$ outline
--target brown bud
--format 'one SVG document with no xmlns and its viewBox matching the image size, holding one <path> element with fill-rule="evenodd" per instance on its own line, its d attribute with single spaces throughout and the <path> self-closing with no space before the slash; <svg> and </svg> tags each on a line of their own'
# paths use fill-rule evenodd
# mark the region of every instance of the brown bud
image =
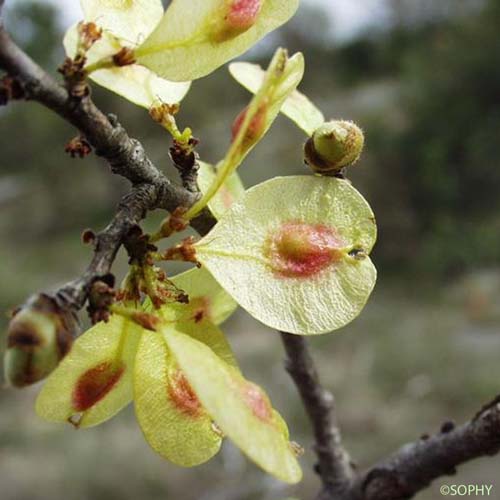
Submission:
<svg viewBox="0 0 500 500">
<path fill-rule="evenodd" d="M 81 48 L 86 52 L 102 37 L 102 29 L 98 27 L 95 23 L 91 22 L 89 23 L 85 23 L 81 22 L 78 26 L 78 32 L 79 32 Z"/>
<path fill-rule="evenodd" d="M 184 216 L 188 210 L 184 207 L 177 207 L 163 222 L 160 230 L 163 237 L 168 237 L 174 233 L 184 231 L 188 227 L 189 223 L 185 220 Z"/>
<path fill-rule="evenodd" d="M 65 152 L 69 154 L 73 158 L 80 157 L 78 158 L 83 158 L 89 155 L 92 151 L 91 145 L 81 136 L 77 136 L 68 142 L 68 143 L 65 147 Z"/>
<path fill-rule="evenodd" d="M 165 251 L 162 255 L 162 260 L 169 261 L 178 261 L 198 263 L 196 256 L 196 252 L 194 246 L 195 241 L 193 237 L 188 237 L 183 239 L 181 243 L 170 248 Z"/>
<path fill-rule="evenodd" d="M 93 232 L 91 229 L 87 229 L 83 231 L 81 238 L 84 245 L 88 245 L 95 244 L 97 237 L 97 236 L 94 231 Z"/>
<path fill-rule="evenodd" d="M 135 64 L 136 61 L 134 52 L 131 48 L 123 47 L 120 51 L 113 56 L 113 61 L 116 66 L 125 66 Z"/>
<path fill-rule="evenodd" d="M 23 387 L 41 380 L 50 374 L 70 349 L 78 328 L 78 323 L 74 313 L 59 306 L 54 298 L 44 294 L 38 294 L 29 299 L 27 303 L 21 307 L 10 322 L 7 334 L 7 347 L 4 360 L 4 371 L 7 382 L 12 386 Z"/>
<path fill-rule="evenodd" d="M 7 75 L 0 79 L 0 106 L 5 105 L 11 100 L 18 100 L 24 98 L 25 94 L 22 86 L 19 81 Z"/>
<path fill-rule="evenodd" d="M 84 56 L 78 55 L 73 59 L 67 57 L 62 65 L 57 69 L 63 76 L 68 90 L 72 98 L 81 99 L 89 95 L 89 88 L 86 79 L 86 74 L 83 68 L 84 68 L 86 61 L 86 57 Z"/>
<path fill-rule="evenodd" d="M 110 316 L 109 307 L 115 302 L 116 292 L 114 289 L 114 275 L 109 274 L 94 282 L 90 288 L 87 311 L 93 324 L 95 324 L 101 321 L 108 321 Z"/>
<path fill-rule="evenodd" d="M 158 123 L 163 124 L 163 123 L 172 121 L 172 117 L 176 115 L 179 112 L 180 106 L 179 104 L 174 104 L 162 103 L 161 105 L 150 107 L 149 113 L 152 119 Z"/>
</svg>

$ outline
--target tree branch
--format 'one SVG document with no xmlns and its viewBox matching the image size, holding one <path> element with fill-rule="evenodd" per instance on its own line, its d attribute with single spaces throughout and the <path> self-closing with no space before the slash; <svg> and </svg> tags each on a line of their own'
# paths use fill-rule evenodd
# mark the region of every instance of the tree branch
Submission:
<svg viewBox="0 0 500 500">
<path fill-rule="evenodd" d="M 496 455 L 500 450 L 500 399 L 496 398 L 493 402 L 486 406 L 469 422 L 457 428 L 448 423 L 443 426 L 441 432 L 429 438 L 424 438 L 415 443 L 409 444 L 403 447 L 396 453 L 373 467 L 359 478 L 353 488 L 351 498 L 355 500 L 399 500 L 413 497 L 416 493 L 428 487 L 433 480 L 440 477 L 455 474 L 458 466 L 466 462 L 479 457 Z"/>
<path fill-rule="evenodd" d="M 348 454 L 342 445 L 340 432 L 335 413 L 335 404 L 333 396 L 321 386 L 320 380 L 305 338 L 300 336 L 284 333 L 280 333 L 287 355 L 286 367 L 297 387 L 306 410 L 313 426 L 316 444 L 315 449 L 319 460 L 317 471 L 321 478 L 323 485 L 323 490 L 318 498 L 341 498 L 351 487 L 355 473 Z"/>
<path fill-rule="evenodd" d="M 356 472 L 341 442 L 341 437 L 335 415 L 335 408 L 333 396 L 322 388 L 314 363 L 309 352 L 305 337 L 282 333 L 282 338 L 288 358 L 286 366 L 298 389 L 314 430 L 316 444 L 315 449 L 319 460 L 318 471 L 324 487 L 315 500 L 400 500 L 412 498 L 415 494 L 429 486 L 433 480 L 443 476 L 454 475 L 458 466 L 468 461 L 484 456 L 491 456 L 500 452 L 500 396 L 480 410 L 472 420 L 457 428 L 451 422 L 446 422 L 439 433 L 431 437 L 425 436 L 418 441 L 404 446 L 397 452 L 372 467 L 363 473 Z"/>
<path fill-rule="evenodd" d="M 148 157 L 141 143 L 135 139 L 130 138 L 114 116 L 106 116 L 96 107 L 90 97 L 76 98 L 72 97 L 65 88 L 56 82 L 22 50 L 17 46 L 0 23 L 0 66 L 22 86 L 26 98 L 35 100 L 56 113 L 80 130 L 87 140 L 95 149 L 96 153 L 107 160 L 113 173 L 126 177 L 133 185 L 146 184 L 154 185 L 157 192 L 157 206 L 153 207 L 173 211 L 180 206 L 189 207 L 196 201 L 198 195 L 172 183 L 153 163 Z M 209 211 L 206 210 L 191 222 L 194 228 L 206 231 L 215 221 Z"/>
<path fill-rule="evenodd" d="M 158 195 L 157 189 L 152 184 L 145 184 L 135 187 L 121 200 L 114 218 L 104 230 L 95 236 L 94 243 L 94 256 L 86 271 L 78 278 L 59 289 L 56 295 L 59 304 L 77 311 L 83 307 L 89 294 L 92 284 L 98 280 L 107 279 L 118 251 L 126 239 L 131 229 L 135 227 L 145 216 L 149 209 L 156 208 Z"/>
</svg>

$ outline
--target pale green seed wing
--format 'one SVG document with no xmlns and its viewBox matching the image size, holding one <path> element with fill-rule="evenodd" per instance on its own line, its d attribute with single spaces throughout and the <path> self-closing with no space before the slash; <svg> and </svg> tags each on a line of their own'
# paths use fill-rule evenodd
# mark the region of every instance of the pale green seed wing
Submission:
<svg viewBox="0 0 500 500">
<path fill-rule="evenodd" d="M 300 128 L 305 131 L 308 136 L 312 136 L 315 130 L 323 124 L 325 120 L 323 113 L 302 93 L 296 90 L 286 99 L 281 108 L 281 112 L 289 118 Z M 231 74 L 241 85 L 254 94 L 257 93 L 265 78 L 265 72 L 259 65 L 243 62 L 236 62 L 229 65 L 229 70 Z"/>
<path fill-rule="evenodd" d="M 181 102 L 189 90 L 191 82 L 171 82 L 159 77 L 145 67 L 135 64 L 128 66 L 97 70 L 91 73 L 90 78 L 98 84 L 136 104 L 147 109 L 158 103 L 175 104 Z M 90 64 L 115 54 L 119 51 L 122 45 L 118 40 L 105 32 L 100 40 L 96 42 L 87 54 L 88 58 L 87 63 Z M 69 57 L 74 57 L 77 49 L 78 35 L 77 25 L 73 25 L 67 32 L 63 41 L 66 52 Z"/>
<path fill-rule="evenodd" d="M 209 208 L 216 218 L 220 218 L 231 206 L 234 202 L 242 197 L 245 191 L 243 184 L 238 174 L 234 171 L 219 189 L 216 195 L 212 198 L 208 204 Z M 216 179 L 216 171 L 214 166 L 204 162 L 200 162 L 200 166 L 197 179 L 198 185 L 202 194 L 206 193 Z"/>
<path fill-rule="evenodd" d="M 230 295 L 226 292 L 206 269 L 193 268 L 189 270 L 171 278 L 171 281 L 180 289 L 189 295 L 189 304 L 173 304 L 181 314 L 183 318 L 188 318 L 194 321 L 207 320 L 218 326 L 223 322 L 237 309 L 238 305 Z"/>
<path fill-rule="evenodd" d="M 71 422 L 79 427 L 91 427 L 111 418 L 132 400 L 132 374 L 135 355 L 143 329 L 125 318 L 113 315 L 107 323 L 99 323 L 86 332 L 76 340 L 70 352 L 46 381 L 36 401 L 36 413 L 46 420 L 57 422 Z"/>
<path fill-rule="evenodd" d="M 218 452 L 222 440 L 221 433 L 213 426 L 211 418 L 202 406 L 183 374 L 175 358 L 171 355 L 161 334 L 154 332 L 146 332 L 141 341 L 136 360 L 134 378 L 134 400 L 136 416 L 146 439 L 155 451 L 168 460 L 180 466 L 191 467 L 205 462 Z"/>
<path fill-rule="evenodd" d="M 286 50 L 280 48 L 276 52 L 266 73 L 266 77 L 258 92 L 251 101 L 237 130 L 230 147 L 222 161 L 218 164 L 216 179 L 203 194 L 202 198 L 192 206 L 185 216 L 190 219 L 209 203 L 226 181 L 236 170 L 269 129 L 278 115 L 283 104 L 287 98 L 297 87 L 303 77 L 304 69 L 304 56 L 299 52 L 289 58 Z"/>
<path fill-rule="evenodd" d="M 207 344 L 215 353 L 228 364 L 238 368 L 237 362 L 233 352 L 224 334 L 221 329 L 203 314 L 199 314 L 200 310 L 184 304 L 170 304 L 162 307 L 154 312 L 167 324 L 174 325 L 177 330 L 190 336 L 195 339 Z"/>
<path fill-rule="evenodd" d="M 190 87 L 190 82 L 179 83 L 175 82 L 170 82 L 158 77 L 145 67 L 136 64 L 119 68 L 99 70 L 92 73 L 90 77 L 95 82 L 103 87 L 108 89 L 141 107 L 148 109 L 160 103 L 173 104 L 180 103 L 188 92 Z"/>
<path fill-rule="evenodd" d="M 159 22 L 163 15 L 163 8 L 161 0 L 80 0 L 86 22 L 94 22 L 99 26 L 113 35 L 123 39 L 134 45 L 140 43 L 149 35 Z"/>
<path fill-rule="evenodd" d="M 180 332 L 190 336 L 192 338 L 201 342 L 209 346 L 216 355 L 226 363 L 239 371 L 239 367 L 233 352 L 222 330 L 208 320 L 203 320 L 199 322 L 187 321 L 189 322 L 180 321 L 175 324 L 175 328 Z"/>
<path fill-rule="evenodd" d="M 345 180 L 311 176 L 293 176 L 272 179 L 248 190 L 244 198 L 230 209 L 208 235 L 195 245 L 197 258 L 237 302 L 258 320 L 275 329 L 303 335 L 325 333 L 340 328 L 358 316 L 367 301 L 376 281 L 376 271 L 368 256 L 376 240 L 376 226 L 373 212 L 364 198 Z"/>
<path fill-rule="evenodd" d="M 246 51 L 260 39 L 289 20 L 298 8 L 298 0 L 263 0 L 260 12 L 252 26 L 242 33 L 231 36 L 224 36 L 224 19 L 228 19 L 227 9 L 236 3 L 236 0 L 173 0 L 156 29 L 138 49 L 136 53 L 139 62 L 163 77 L 173 81 L 185 81 L 197 79 L 207 75 L 231 59 Z"/>
<path fill-rule="evenodd" d="M 272 90 L 269 91 L 269 96 L 264 99 L 266 106 L 265 122 L 264 133 L 268 131 L 271 126 L 280 112 L 284 104 L 287 100 L 296 90 L 303 77 L 305 64 L 303 54 L 299 52 L 289 58 L 285 55 L 284 70 L 280 75 L 279 71 L 275 83 L 272 84 Z"/>
<path fill-rule="evenodd" d="M 288 432 L 283 421 L 273 409 L 268 398 L 260 388 L 244 379 L 241 374 L 222 361 L 206 345 L 172 329 L 166 328 L 164 332 L 164 338 L 188 380 L 204 407 L 224 433 L 252 460 L 270 474 L 288 483 L 296 483 L 300 481 L 302 473 L 288 439 Z"/>
</svg>

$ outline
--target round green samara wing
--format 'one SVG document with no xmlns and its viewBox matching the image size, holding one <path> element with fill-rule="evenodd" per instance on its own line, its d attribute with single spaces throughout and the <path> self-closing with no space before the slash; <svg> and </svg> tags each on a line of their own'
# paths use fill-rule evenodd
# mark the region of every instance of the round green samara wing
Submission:
<svg viewBox="0 0 500 500">
<path fill-rule="evenodd" d="M 161 78 L 148 69 L 137 64 L 101 69 L 91 72 L 89 78 L 98 84 L 119 95 L 139 106 L 149 109 L 156 104 L 161 103 L 175 104 L 180 103 L 190 89 L 190 82 L 171 82 Z M 109 32 L 104 31 L 101 38 L 90 48 L 86 55 L 86 64 L 91 65 L 114 55 L 123 47 L 130 47 L 130 42 L 113 37 Z M 78 25 L 74 24 L 66 33 L 63 42 L 68 57 L 74 58 L 77 52 L 79 40 Z"/>
<path fill-rule="evenodd" d="M 138 63 L 150 69 L 163 78 L 174 81 L 190 81 L 206 76 L 230 60 L 245 52 L 266 35 L 288 21 L 295 13 L 299 4 L 297 0 L 203 0 L 172 0 L 160 22 L 135 53 Z M 250 11 L 245 8 L 245 4 L 254 4 L 256 8 L 246 21 L 239 16 Z"/>
<path fill-rule="evenodd" d="M 188 383 L 206 411 L 224 434 L 228 437 L 253 461 L 268 473 L 289 484 L 296 484 L 302 479 L 302 472 L 293 447 L 290 442 L 287 425 L 279 414 L 273 407 L 268 397 L 260 387 L 245 379 L 238 370 L 224 362 L 205 344 L 170 327 L 165 327 L 162 331 L 165 341 L 185 376 Z"/>
<path fill-rule="evenodd" d="M 279 330 L 302 335 L 322 334 L 342 327 L 359 315 L 374 287 L 376 279 L 376 270 L 368 256 L 376 240 L 376 226 L 373 212 L 364 198 L 348 181 L 335 178 L 308 176 L 277 177 L 250 189 L 241 201 L 235 203 L 208 235 L 195 245 L 197 258 L 242 307 L 262 323 Z"/>
<path fill-rule="evenodd" d="M 117 37 L 127 39 L 134 45 L 139 43 L 152 32 L 162 18 L 164 12 L 161 0 L 80 0 L 85 20 L 94 22 L 101 27 L 107 32 Z"/>
</svg>

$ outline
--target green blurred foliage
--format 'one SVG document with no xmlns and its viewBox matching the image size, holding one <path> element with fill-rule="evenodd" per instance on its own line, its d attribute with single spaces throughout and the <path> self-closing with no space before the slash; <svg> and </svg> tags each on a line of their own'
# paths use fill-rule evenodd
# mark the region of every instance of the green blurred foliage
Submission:
<svg viewBox="0 0 500 500">
<path fill-rule="evenodd" d="M 60 31 L 57 20 L 57 10 L 53 5 L 30 1 L 17 3 L 14 8 L 8 10 L 8 16 L 10 31 L 13 37 L 40 65 L 45 66 L 53 65 L 57 62 L 56 57 L 57 48 L 60 46 Z"/>
<path fill-rule="evenodd" d="M 500 128 L 500 110 L 498 106 L 498 90 L 500 86 L 500 40 L 498 33 L 500 26 L 500 3 L 491 0 L 479 14 L 449 18 L 410 29 L 399 24 L 382 36 L 375 39 L 365 38 L 354 42 L 340 52 L 340 79 L 345 84 L 353 85 L 361 80 L 389 77 L 399 79 L 401 96 L 399 102 L 404 114 L 403 126 L 386 127 L 373 123 L 368 128 L 368 139 L 375 138 L 368 151 L 380 165 L 389 165 L 391 175 L 401 177 L 408 200 L 412 215 L 412 239 L 415 243 L 414 254 L 400 255 L 406 265 L 408 256 L 414 256 L 412 263 L 419 269 L 447 275 L 497 263 L 500 240 L 500 226 L 499 207 L 500 173 L 498 157 L 498 132 Z M 388 195 L 387 202 L 399 202 Z"/>
<path fill-rule="evenodd" d="M 405 160 L 405 172 L 410 182 L 412 203 L 419 216 L 419 229 L 425 242 L 423 246 L 423 257 L 445 270 L 458 271 L 478 265 L 486 266 L 497 263 L 500 240 L 499 194 L 500 188 L 500 173 L 498 155 L 498 135 L 500 128 L 500 111 L 498 104 L 500 81 L 500 3 L 491 0 L 482 13 L 474 17 L 461 19 L 429 30 L 424 43 L 419 43 L 412 47 L 403 63 L 408 89 L 408 111 L 412 123 L 398 138 L 398 153 Z M 436 258 L 436 252 L 446 256 L 441 264 Z"/>
</svg>

